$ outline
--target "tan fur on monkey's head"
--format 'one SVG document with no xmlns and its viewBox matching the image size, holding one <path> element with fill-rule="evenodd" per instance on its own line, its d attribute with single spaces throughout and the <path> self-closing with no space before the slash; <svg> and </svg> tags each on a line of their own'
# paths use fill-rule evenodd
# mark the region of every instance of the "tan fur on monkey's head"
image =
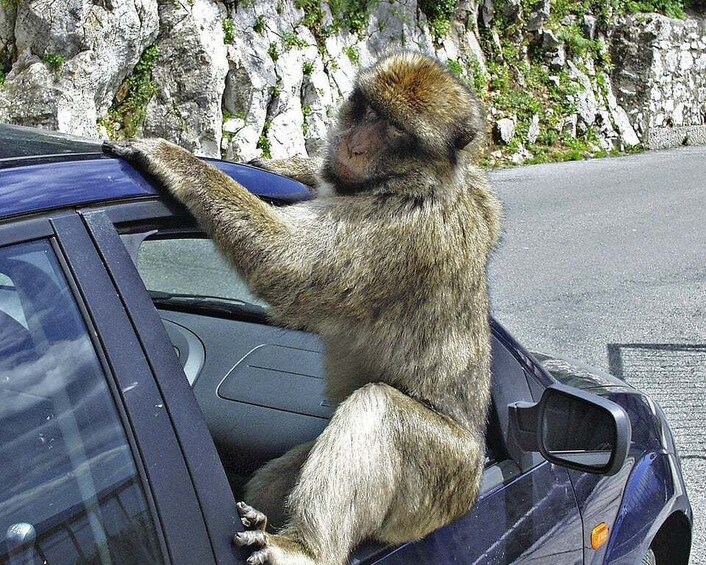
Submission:
<svg viewBox="0 0 706 565">
<path fill-rule="evenodd" d="M 486 123 L 476 94 L 455 77 L 438 61 L 417 52 L 401 51 L 386 55 L 370 67 L 361 71 L 358 78 L 358 86 L 363 94 L 377 110 L 403 128 L 413 131 L 430 150 L 443 152 L 453 149 L 464 149 L 473 141 L 483 136 Z"/>
</svg>

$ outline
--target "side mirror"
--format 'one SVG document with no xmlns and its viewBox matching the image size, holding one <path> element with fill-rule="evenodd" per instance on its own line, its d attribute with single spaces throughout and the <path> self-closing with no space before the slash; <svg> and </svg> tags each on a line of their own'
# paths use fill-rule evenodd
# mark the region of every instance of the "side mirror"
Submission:
<svg viewBox="0 0 706 565">
<path fill-rule="evenodd" d="M 626 459 L 631 439 L 631 429 L 629 419 L 624 409 L 612 401 L 556 383 L 545 390 L 539 403 L 533 404 L 521 402 L 510 405 L 510 441 L 515 441 L 523 451 L 539 451 L 545 459 L 555 464 L 586 472 L 613 475 L 621 469 Z"/>
</svg>

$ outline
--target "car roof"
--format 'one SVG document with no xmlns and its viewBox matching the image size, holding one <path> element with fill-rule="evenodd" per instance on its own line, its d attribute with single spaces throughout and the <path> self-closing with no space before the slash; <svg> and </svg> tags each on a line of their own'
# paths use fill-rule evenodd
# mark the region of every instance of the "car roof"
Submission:
<svg viewBox="0 0 706 565">
<path fill-rule="evenodd" d="M 0 124 L 0 219 L 59 208 L 75 207 L 107 201 L 157 196 L 159 192 L 157 186 L 122 159 L 104 154 L 101 147 L 103 142 L 39 129 Z M 255 194 L 266 199 L 284 202 L 294 202 L 311 198 L 311 193 L 305 185 L 254 167 L 213 159 L 206 160 L 242 184 Z"/>
</svg>

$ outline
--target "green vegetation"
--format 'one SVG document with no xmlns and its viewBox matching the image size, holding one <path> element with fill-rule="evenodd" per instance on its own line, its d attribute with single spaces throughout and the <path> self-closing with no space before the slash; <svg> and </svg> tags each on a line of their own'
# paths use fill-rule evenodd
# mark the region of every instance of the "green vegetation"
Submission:
<svg viewBox="0 0 706 565">
<path fill-rule="evenodd" d="M 152 80 L 152 70 L 158 58 L 158 50 L 156 46 L 151 46 L 143 52 L 130 77 L 128 77 L 118 91 L 106 118 L 99 121 L 105 127 L 111 139 L 135 137 L 145 118 L 147 105 L 158 90 L 157 84 Z"/>
<path fill-rule="evenodd" d="M 264 33 L 265 27 L 265 19 L 263 15 L 258 15 L 253 26 L 253 30 L 257 33 L 261 35 Z"/>
<path fill-rule="evenodd" d="M 306 136 L 308 132 L 308 120 L 313 112 L 311 107 L 307 105 L 302 105 L 302 112 L 303 116 L 302 129 L 303 135 Z"/>
<path fill-rule="evenodd" d="M 419 0 L 419 7 L 428 19 L 430 30 L 434 38 L 438 40 L 442 38 L 449 32 L 450 28 L 451 20 L 454 15 L 456 0 Z"/>
<path fill-rule="evenodd" d="M 270 121 L 266 121 L 263 127 L 263 131 L 262 131 L 257 143 L 256 147 L 262 151 L 263 157 L 270 159 L 271 157 L 271 145 L 269 140 L 267 136 L 269 132 L 271 125 Z"/>
<path fill-rule="evenodd" d="M 300 23 L 310 29 L 317 41 L 318 46 L 322 49 L 326 38 L 333 33 L 343 30 L 358 34 L 365 30 L 371 13 L 380 0 L 329 0 L 328 5 L 332 15 L 333 23 L 328 26 L 324 26 L 324 11 L 322 5 L 322 0 L 295 0 L 295 6 L 305 13 Z"/>
<path fill-rule="evenodd" d="M 233 20 L 229 19 L 225 19 L 222 21 L 222 25 L 224 36 L 224 44 L 232 44 L 235 39 L 235 28 Z"/>
<path fill-rule="evenodd" d="M 65 60 L 64 56 L 58 54 L 54 54 L 48 53 L 43 56 L 42 60 L 50 69 L 56 73 L 58 73 L 64 64 Z"/>
<path fill-rule="evenodd" d="M 329 5 L 333 16 L 335 29 L 343 29 L 358 34 L 365 30 L 369 19 L 370 14 L 377 5 L 377 0 L 330 0 Z"/>
<path fill-rule="evenodd" d="M 286 32 L 282 34 L 282 44 L 286 52 L 287 51 L 293 48 L 302 48 L 308 45 L 306 41 L 293 32 Z"/>
<path fill-rule="evenodd" d="M 309 76 L 313 73 L 314 67 L 314 63 L 311 61 L 305 61 L 302 66 L 302 71 L 304 76 Z"/>
<path fill-rule="evenodd" d="M 317 43 L 322 46 L 323 42 L 330 32 L 324 29 L 323 23 L 324 13 L 320 0 L 295 0 L 294 4 L 296 8 L 300 9 L 305 13 L 300 23 L 308 28 L 317 40 Z"/>
<path fill-rule="evenodd" d="M 345 54 L 352 64 L 356 65 L 360 65 L 360 56 L 358 48 L 354 46 L 349 46 L 344 48 L 344 52 Z"/>
<path fill-rule="evenodd" d="M 458 60 L 449 60 L 446 64 L 452 74 L 458 78 L 463 78 L 463 67 Z"/>
<path fill-rule="evenodd" d="M 274 43 L 270 43 L 267 52 L 271 59 L 275 62 L 279 59 L 279 52 L 276 44 Z"/>
</svg>

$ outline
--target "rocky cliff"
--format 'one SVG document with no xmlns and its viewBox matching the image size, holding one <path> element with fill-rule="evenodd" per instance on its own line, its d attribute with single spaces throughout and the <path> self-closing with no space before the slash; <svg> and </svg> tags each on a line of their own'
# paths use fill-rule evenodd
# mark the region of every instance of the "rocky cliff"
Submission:
<svg viewBox="0 0 706 565">
<path fill-rule="evenodd" d="M 488 162 L 521 162 L 599 154 L 639 146 L 655 147 L 703 141 L 706 112 L 706 31 L 700 18 L 671 19 L 655 14 L 626 15 L 591 11 L 580 2 L 508 0 L 483 1 L 454 0 L 260 0 L 256 1 L 175 0 L 0 0 L 0 120 L 91 136 L 163 136 L 200 154 L 246 160 L 264 154 L 275 158 L 317 150 L 339 99 L 349 90 L 357 68 L 373 60 L 383 50 L 402 46 L 434 54 L 478 91 L 490 110 L 493 144 L 489 149 Z"/>
</svg>

